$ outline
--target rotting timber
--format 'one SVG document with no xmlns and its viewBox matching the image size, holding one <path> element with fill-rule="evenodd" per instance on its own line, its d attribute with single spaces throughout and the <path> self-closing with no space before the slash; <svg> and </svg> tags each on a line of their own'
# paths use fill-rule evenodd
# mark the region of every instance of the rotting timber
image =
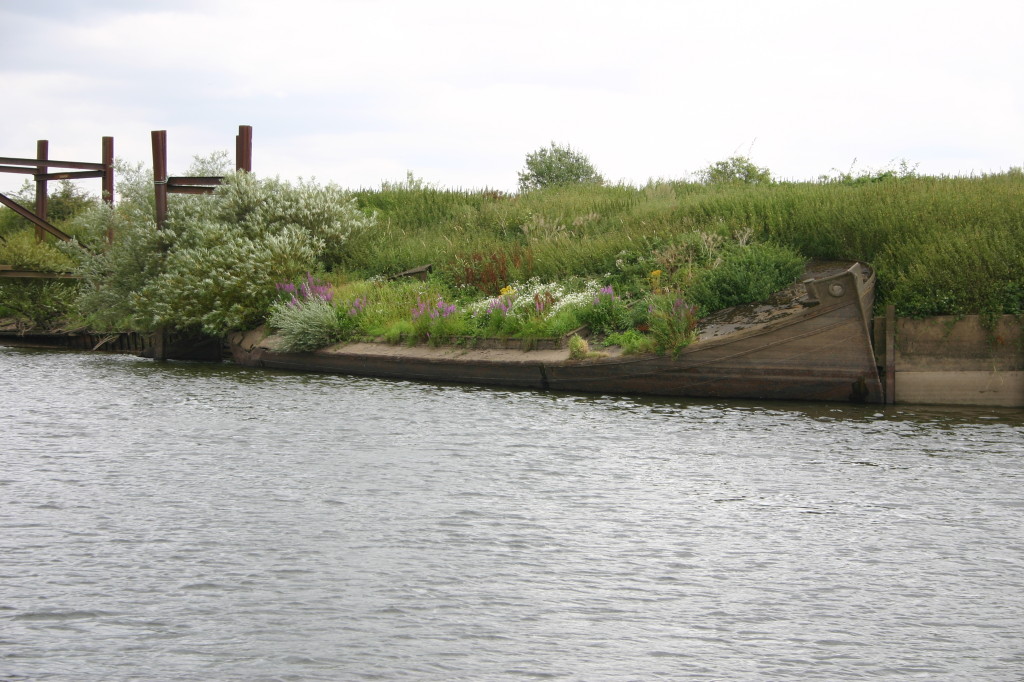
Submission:
<svg viewBox="0 0 1024 682">
<path fill-rule="evenodd" d="M 566 348 L 525 351 L 494 348 L 440 347 L 411 347 L 365 342 L 340 344 L 309 353 L 280 352 L 276 338 L 261 330 L 232 334 L 227 341 L 233 361 L 247 366 L 428 381 L 439 381 L 598 393 L 733 398 L 838 401 L 881 403 L 884 398 L 871 340 L 871 311 L 873 307 L 875 275 L 868 266 L 858 263 L 814 265 L 807 279 L 778 294 L 770 304 L 727 309 L 712 316 L 701 326 L 697 340 L 675 356 L 648 354 L 624 355 L 612 352 L 606 357 L 581 360 L 570 359 Z"/>
</svg>

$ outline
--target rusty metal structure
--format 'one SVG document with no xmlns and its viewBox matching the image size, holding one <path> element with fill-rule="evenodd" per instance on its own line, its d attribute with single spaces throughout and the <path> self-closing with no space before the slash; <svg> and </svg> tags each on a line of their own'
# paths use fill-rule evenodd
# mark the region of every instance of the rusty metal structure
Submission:
<svg viewBox="0 0 1024 682">
<path fill-rule="evenodd" d="M 219 176 L 196 177 L 176 176 L 168 176 L 167 163 L 167 135 L 165 129 L 151 132 L 153 159 L 153 171 L 156 207 L 156 220 L 158 228 L 163 228 L 167 218 L 168 195 L 173 193 L 188 194 L 212 194 L 224 179 Z M 252 171 L 252 126 L 240 124 L 235 146 L 236 158 L 236 170 Z"/>
<path fill-rule="evenodd" d="M 37 240 L 41 241 L 47 233 L 66 242 L 72 238 L 48 221 L 48 182 L 56 180 L 74 180 L 96 178 L 102 179 L 102 200 L 112 206 L 114 199 L 114 137 L 103 137 L 100 163 L 49 159 L 49 140 L 37 140 L 36 158 L 0 157 L 0 172 L 33 175 L 35 182 L 35 204 L 32 211 L 1 192 L 0 203 L 34 225 Z M 152 132 L 153 169 L 156 205 L 156 220 L 158 227 L 163 228 L 167 215 L 167 198 L 170 193 L 207 194 L 214 192 L 224 179 L 218 176 L 202 177 L 168 176 L 167 165 L 167 133 L 162 130 Z M 252 126 L 240 124 L 235 143 L 236 170 L 252 171 Z M 8 265 L 0 265 L 0 278 L 69 278 L 74 276 L 65 273 L 52 273 L 20 270 Z M 107 239 L 112 242 L 115 234 L 107 232 Z"/>
<path fill-rule="evenodd" d="M 49 158 L 49 140 L 37 140 L 36 158 L 0 157 L 0 172 L 33 175 L 35 182 L 35 202 L 33 211 L 0 192 L 0 203 L 34 225 L 37 242 L 41 241 L 47 233 L 63 241 L 70 241 L 71 237 L 48 221 L 48 182 L 56 180 L 71 180 L 97 178 L 102 179 L 102 197 L 105 202 L 112 206 L 114 195 L 114 166 L 113 137 L 103 137 L 100 163 L 54 160 Z M 6 265 L 0 265 L 0 278 L 41 278 L 50 279 L 73 278 L 71 274 L 22 270 Z M 115 236 L 109 231 L 106 238 L 111 242 Z M 51 169 L 75 169 L 69 170 L 50 171 Z"/>
<path fill-rule="evenodd" d="M 37 140 L 36 158 L 0 157 L 0 172 L 34 175 L 36 189 L 34 212 L 26 208 L 0 192 L 0 203 L 35 225 L 37 239 L 41 241 L 46 233 L 68 242 L 69 236 L 47 221 L 48 182 L 55 180 L 72 180 L 92 178 L 101 178 L 103 200 L 112 206 L 114 194 L 114 149 L 113 137 L 102 137 L 102 159 L 100 163 L 54 160 L 49 158 L 49 140 Z M 52 168 L 78 170 L 50 172 Z M 108 239 L 112 239 L 113 235 L 108 234 Z"/>
</svg>

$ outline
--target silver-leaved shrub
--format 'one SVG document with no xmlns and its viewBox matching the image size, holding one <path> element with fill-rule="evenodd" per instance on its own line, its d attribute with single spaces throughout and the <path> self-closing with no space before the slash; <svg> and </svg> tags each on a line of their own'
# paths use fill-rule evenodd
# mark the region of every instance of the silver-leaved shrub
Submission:
<svg viewBox="0 0 1024 682">
<path fill-rule="evenodd" d="M 312 351 L 342 340 L 344 336 L 342 327 L 339 323 L 339 312 L 331 302 L 318 298 L 314 298 L 298 303 L 278 303 L 273 307 L 268 320 L 269 324 L 276 329 L 281 340 L 280 349 L 287 352 L 301 352 Z"/>
<path fill-rule="evenodd" d="M 135 328 L 150 329 L 163 326 L 220 335 L 232 330 L 250 328 L 263 322 L 276 296 L 275 282 L 295 280 L 305 272 L 328 269 L 339 261 L 350 233 L 373 226 L 374 218 L 363 213 L 350 193 L 333 184 L 322 186 L 309 182 L 294 184 L 278 179 L 261 179 L 244 172 L 226 174 L 223 183 L 212 196 L 171 196 L 167 222 L 163 230 L 156 230 L 148 195 L 130 184 L 123 192 L 131 198 L 115 207 L 116 238 L 112 245 L 82 258 L 79 268 L 90 288 L 79 303 L 84 313 L 98 319 L 129 321 Z M 191 175 L 211 175 L 210 168 L 203 167 Z"/>
</svg>

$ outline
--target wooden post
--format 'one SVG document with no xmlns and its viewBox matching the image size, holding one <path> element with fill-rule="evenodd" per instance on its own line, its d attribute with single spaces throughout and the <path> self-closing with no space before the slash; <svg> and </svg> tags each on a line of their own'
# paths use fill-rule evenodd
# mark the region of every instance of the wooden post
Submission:
<svg viewBox="0 0 1024 682">
<path fill-rule="evenodd" d="M 168 195 L 167 188 L 167 148 L 166 131 L 152 131 L 153 168 L 156 209 L 156 221 L 158 229 L 163 229 L 167 215 L 167 199 Z"/>
<path fill-rule="evenodd" d="M 895 359 L 895 334 L 896 328 L 895 306 L 891 304 L 886 306 L 885 331 L 885 396 L 887 404 L 895 404 L 895 368 L 896 364 Z"/>
<path fill-rule="evenodd" d="M 36 167 L 35 214 L 41 219 L 45 221 L 47 218 L 47 208 L 48 192 L 46 175 L 49 169 L 45 166 L 41 165 Z M 48 140 L 37 140 L 37 147 L 36 158 L 40 160 L 44 160 L 48 159 Z M 41 242 L 44 238 L 45 232 L 38 224 L 35 228 L 35 233 L 36 241 Z"/>
</svg>

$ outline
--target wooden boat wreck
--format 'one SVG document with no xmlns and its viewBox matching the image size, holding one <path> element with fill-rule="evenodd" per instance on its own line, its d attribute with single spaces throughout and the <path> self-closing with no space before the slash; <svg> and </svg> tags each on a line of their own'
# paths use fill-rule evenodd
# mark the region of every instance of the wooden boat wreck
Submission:
<svg viewBox="0 0 1024 682">
<path fill-rule="evenodd" d="M 767 304 L 728 309 L 715 314 L 701 323 L 698 339 L 675 356 L 650 354 L 623 355 L 612 351 L 605 357 L 579 360 L 570 358 L 567 348 L 529 350 L 452 346 L 438 348 L 363 342 L 340 344 L 309 353 L 280 352 L 274 337 L 261 330 L 234 334 L 227 340 L 233 361 L 246 366 L 439 382 L 453 382 L 591 393 L 762 399 L 883 402 L 883 394 L 871 341 L 871 315 L 874 298 L 875 275 L 865 264 L 827 264 L 811 266 L 808 278 L 780 293 Z"/>
</svg>

